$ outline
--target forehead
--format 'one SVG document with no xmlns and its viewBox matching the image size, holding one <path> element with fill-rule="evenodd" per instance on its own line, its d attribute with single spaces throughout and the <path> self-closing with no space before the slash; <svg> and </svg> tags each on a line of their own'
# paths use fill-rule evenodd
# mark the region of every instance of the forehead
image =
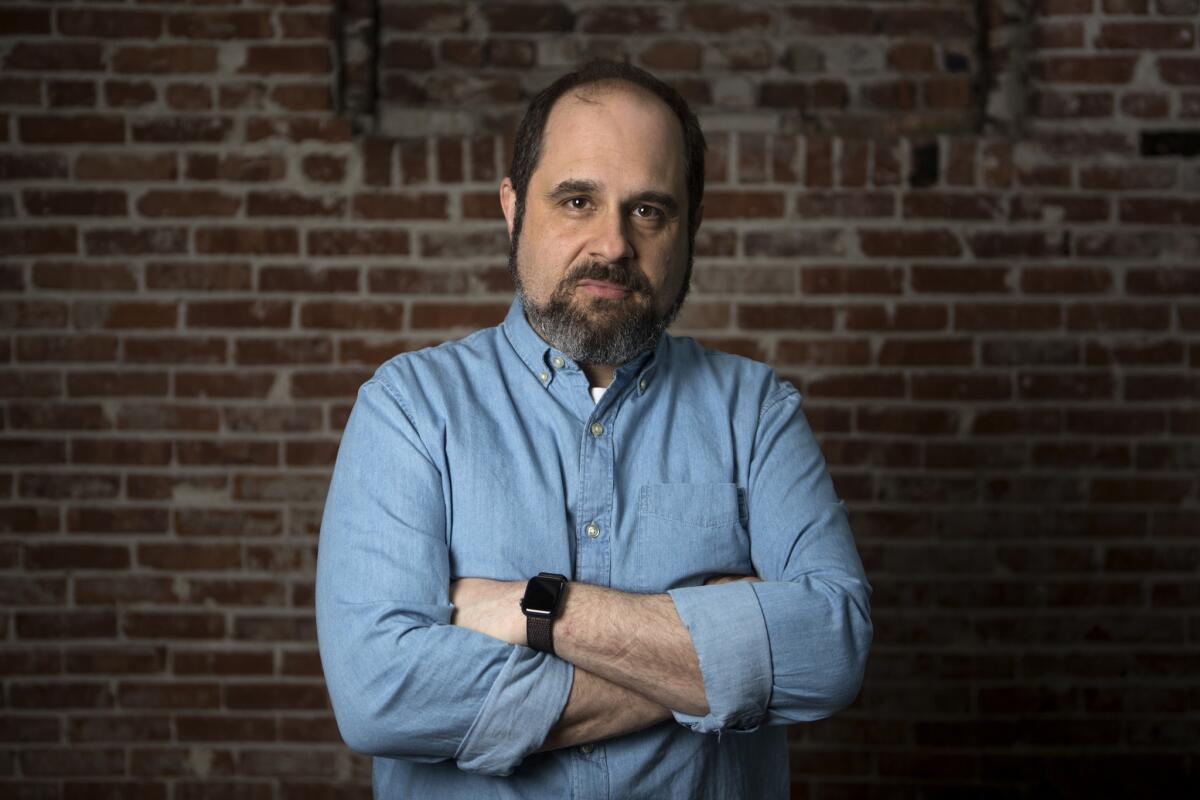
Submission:
<svg viewBox="0 0 1200 800">
<path fill-rule="evenodd" d="M 550 112 L 543 134 L 540 158 L 533 177 L 533 181 L 554 182 L 565 178 L 594 179 L 607 185 L 650 184 L 667 191 L 684 192 L 685 148 L 681 124 L 669 107 L 659 99 L 639 87 L 604 87 L 591 86 L 569 92 L 559 99 Z"/>
</svg>

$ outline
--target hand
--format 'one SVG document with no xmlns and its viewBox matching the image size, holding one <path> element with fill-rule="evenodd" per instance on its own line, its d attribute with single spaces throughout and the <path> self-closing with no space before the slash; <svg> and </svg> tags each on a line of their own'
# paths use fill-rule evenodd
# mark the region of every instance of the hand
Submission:
<svg viewBox="0 0 1200 800">
<path fill-rule="evenodd" d="M 464 578 L 450 582 L 450 601 L 455 607 L 451 620 L 452 624 L 476 631 L 511 644 L 527 646 L 525 617 L 520 608 L 520 601 L 524 593 L 525 581 L 506 582 L 480 578 Z"/>
<path fill-rule="evenodd" d="M 761 578 L 755 575 L 730 575 L 716 575 L 706 580 L 704 585 L 717 585 L 739 581 L 754 582 L 761 582 Z"/>
</svg>

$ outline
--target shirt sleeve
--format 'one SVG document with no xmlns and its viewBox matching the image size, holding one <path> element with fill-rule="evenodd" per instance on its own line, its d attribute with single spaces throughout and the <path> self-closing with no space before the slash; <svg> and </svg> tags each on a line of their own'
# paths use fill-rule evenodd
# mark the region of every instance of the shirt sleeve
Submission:
<svg viewBox="0 0 1200 800">
<path fill-rule="evenodd" d="M 447 514 L 441 473 L 425 448 L 397 392 L 375 378 L 362 386 L 343 435 L 321 525 L 316 587 L 317 631 L 322 662 L 338 728 L 350 748 L 367 754 L 420 761 L 455 759 L 463 771 L 506 776 L 542 743 L 564 708 L 574 675 L 571 666 L 560 659 L 449 624 L 453 609 L 449 602 L 450 567 L 446 533 Z"/>
<path fill-rule="evenodd" d="M 853 542 L 845 508 L 836 495 L 820 450 L 801 410 L 799 393 L 786 383 L 763 405 L 751 461 L 747 497 L 752 564 L 762 581 L 674 589 L 669 592 L 696 648 L 710 713 L 703 717 L 674 712 L 677 721 L 698 732 L 749 731 L 764 723 L 780 724 L 821 719 L 851 704 L 859 691 L 873 631 L 869 611 L 870 588 Z"/>
</svg>

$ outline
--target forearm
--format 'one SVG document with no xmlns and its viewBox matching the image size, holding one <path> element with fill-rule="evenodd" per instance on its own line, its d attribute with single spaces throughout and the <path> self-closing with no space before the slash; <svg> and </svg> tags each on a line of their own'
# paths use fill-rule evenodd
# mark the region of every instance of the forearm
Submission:
<svg viewBox="0 0 1200 800">
<path fill-rule="evenodd" d="M 631 690 L 576 667 L 568 701 L 560 717 L 540 749 L 546 751 L 605 739 L 638 731 L 660 722 L 672 719 L 669 709 Z"/>
<path fill-rule="evenodd" d="M 676 612 L 673 601 L 666 595 L 631 594 L 582 583 L 571 583 L 561 617 L 554 623 L 555 653 L 576 666 L 657 704 L 691 714 L 705 715 L 709 711 L 699 664 L 689 633 Z"/>
</svg>

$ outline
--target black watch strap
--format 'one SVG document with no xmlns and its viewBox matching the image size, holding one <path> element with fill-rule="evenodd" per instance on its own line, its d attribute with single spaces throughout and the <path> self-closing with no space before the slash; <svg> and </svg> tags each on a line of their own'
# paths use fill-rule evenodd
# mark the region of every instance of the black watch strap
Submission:
<svg viewBox="0 0 1200 800">
<path fill-rule="evenodd" d="M 553 655 L 554 651 L 552 628 L 552 619 L 548 617 L 541 617 L 527 616 L 527 637 L 528 645 L 533 649 Z"/>
</svg>

